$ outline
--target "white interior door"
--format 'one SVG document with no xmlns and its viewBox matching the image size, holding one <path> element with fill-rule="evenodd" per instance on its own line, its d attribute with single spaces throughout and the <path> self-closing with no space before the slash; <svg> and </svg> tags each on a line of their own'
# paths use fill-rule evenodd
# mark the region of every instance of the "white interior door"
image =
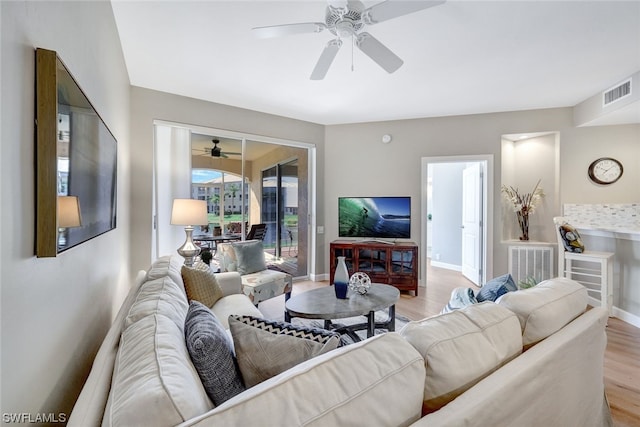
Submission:
<svg viewBox="0 0 640 427">
<path fill-rule="evenodd" d="M 463 170 L 463 191 L 462 214 L 462 274 L 475 284 L 479 286 L 481 281 L 482 251 L 482 164 L 478 162 L 471 164 Z"/>
</svg>

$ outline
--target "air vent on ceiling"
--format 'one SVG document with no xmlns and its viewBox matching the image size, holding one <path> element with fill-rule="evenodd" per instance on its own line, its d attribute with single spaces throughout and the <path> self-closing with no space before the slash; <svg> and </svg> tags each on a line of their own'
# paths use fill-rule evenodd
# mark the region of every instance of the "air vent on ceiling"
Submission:
<svg viewBox="0 0 640 427">
<path fill-rule="evenodd" d="M 624 82 L 620 84 L 613 88 L 603 92 L 603 105 L 606 106 L 627 96 L 631 95 L 631 79 L 629 79 Z"/>
</svg>

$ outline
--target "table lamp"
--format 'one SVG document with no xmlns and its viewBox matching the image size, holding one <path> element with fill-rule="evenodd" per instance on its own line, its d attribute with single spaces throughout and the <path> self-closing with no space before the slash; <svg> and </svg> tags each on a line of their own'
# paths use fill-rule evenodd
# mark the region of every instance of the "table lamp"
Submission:
<svg viewBox="0 0 640 427">
<path fill-rule="evenodd" d="M 201 250 L 193 241 L 192 237 L 194 225 L 203 225 L 208 224 L 207 201 L 190 199 L 174 199 L 172 208 L 171 225 L 181 225 L 185 226 L 186 240 L 184 243 L 177 251 L 181 256 L 185 258 L 185 265 L 192 266 L 195 257 L 197 257 Z"/>
</svg>

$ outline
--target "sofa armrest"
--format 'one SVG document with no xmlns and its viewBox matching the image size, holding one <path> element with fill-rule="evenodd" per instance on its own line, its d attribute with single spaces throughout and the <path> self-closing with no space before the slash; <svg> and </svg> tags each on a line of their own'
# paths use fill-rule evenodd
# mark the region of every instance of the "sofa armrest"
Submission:
<svg viewBox="0 0 640 427">
<path fill-rule="evenodd" d="M 222 289 L 224 296 L 242 293 L 242 283 L 240 274 L 236 272 L 225 272 L 221 273 L 217 273 L 215 276 L 217 282 Z"/>
</svg>

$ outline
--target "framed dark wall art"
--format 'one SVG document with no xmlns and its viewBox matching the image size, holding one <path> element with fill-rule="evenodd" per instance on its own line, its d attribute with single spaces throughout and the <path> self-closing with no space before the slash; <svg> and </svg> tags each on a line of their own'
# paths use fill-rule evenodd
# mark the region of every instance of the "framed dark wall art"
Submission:
<svg viewBox="0 0 640 427">
<path fill-rule="evenodd" d="M 69 71 L 54 51 L 36 48 L 36 253 L 37 257 L 54 257 L 59 253 L 116 228 L 117 148 L 117 142 Z M 76 196 L 78 201 L 81 219 L 80 225 L 61 227 L 66 221 L 59 215 L 58 196 Z"/>
</svg>

